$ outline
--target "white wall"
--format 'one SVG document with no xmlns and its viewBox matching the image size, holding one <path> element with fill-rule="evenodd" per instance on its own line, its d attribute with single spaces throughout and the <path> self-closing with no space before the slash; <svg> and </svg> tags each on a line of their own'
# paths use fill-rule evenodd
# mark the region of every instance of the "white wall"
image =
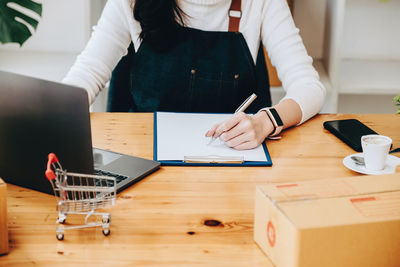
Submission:
<svg viewBox="0 0 400 267">
<path fill-rule="evenodd" d="M 42 17 L 36 31 L 33 35 L 23 46 L 21 50 L 26 51 L 64 52 L 73 52 L 77 53 L 83 49 L 89 37 L 90 21 L 89 13 L 90 15 L 90 0 L 42 0 L 43 6 Z M 8 44 L 4 45 L 0 45 L 0 50 L 20 50 L 19 45 L 15 44 Z"/>
<path fill-rule="evenodd" d="M 37 30 L 30 39 L 28 39 L 21 49 L 18 44 L 0 44 L 0 69 L 54 81 L 61 81 L 73 64 L 77 56 L 85 46 L 90 36 L 92 30 L 92 26 L 97 20 L 100 15 L 103 6 L 106 0 L 42 0 L 43 6 L 43 10 Z"/>
<path fill-rule="evenodd" d="M 42 0 L 43 8 L 42 15 L 37 30 L 30 39 L 28 39 L 21 49 L 18 44 L 0 44 L 0 70 L 8 71 L 58 82 L 63 79 L 73 64 L 77 56 L 84 48 L 90 37 L 92 29 L 92 25 L 96 24 L 106 0 Z M 93 106 L 93 110 L 99 111 L 103 111 L 105 106 L 106 92 L 104 92 L 98 98 Z"/>
<path fill-rule="evenodd" d="M 392 114 L 396 112 L 396 107 L 393 103 L 394 95 L 368 95 L 360 97 L 360 95 L 346 94 L 344 95 L 339 95 L 339 102 L 340 104 L 338 108 L 338 113 L 352 114 L 353 113 L 365 113 L 369 114 L 390 113 Z"/>
<path fill-rule="evenodd" d="M 348 0 L 346 6 L 344 36 L 343 38 L 342 57 L 347 58 L 380 59 L 400 60 L 400 0 L 381 1 L 377 0 Z"/>
</svg>

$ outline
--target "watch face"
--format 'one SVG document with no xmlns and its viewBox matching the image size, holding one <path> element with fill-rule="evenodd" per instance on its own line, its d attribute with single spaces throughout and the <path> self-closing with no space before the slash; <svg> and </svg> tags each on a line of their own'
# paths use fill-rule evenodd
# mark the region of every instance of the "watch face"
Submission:
<svg viewBox="0 0 400 267">
<path fill-rule="evenodd" d="M 275 109 L 274 108 L 270 108 L 269 110 L 273 116 L 278 126 L 283 126 L 283 123 L 279 115 Z"/>
</svg>

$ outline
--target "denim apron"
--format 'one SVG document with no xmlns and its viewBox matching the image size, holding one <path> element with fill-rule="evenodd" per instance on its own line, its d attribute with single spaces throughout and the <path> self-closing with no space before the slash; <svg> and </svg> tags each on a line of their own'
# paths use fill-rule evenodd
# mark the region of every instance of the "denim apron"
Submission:
<svg viewBox="0 0 400 267">
<path fill-rule="evenodd" d="M 264 107 L 271 106 L 271 101 L 268 74 L 261 43 L 255 65 L 243 35 L 239 32 L 219 32 L 203 31 L 191 28 L 182 27 L 179 31 L 176 43 L 166 52 L 156 52 L 144 40 L 136 53 L 132 44 L 128 50 L 128 54 L 122 58 L 112 73 L 110 84 L 107 110 L 113 112 L 143 112 L 164 111 L 189 112 L 233 113 L 245 99 L 253 93 L 257 94 L 257 98 L 245 112 L 254 113 Z"/>
</svg>

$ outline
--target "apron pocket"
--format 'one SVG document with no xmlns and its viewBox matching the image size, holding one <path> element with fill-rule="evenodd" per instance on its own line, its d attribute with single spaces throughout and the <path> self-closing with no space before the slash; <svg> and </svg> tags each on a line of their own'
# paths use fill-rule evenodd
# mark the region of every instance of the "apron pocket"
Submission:
<svg viewBox="0 0 400 267">
<path fill-rule="evenodd" d="M 235 111 L 235 99 L 237 95 L 238 87 L 238 80 L 234 78 L 235 76 L 230 74 L 213 72 L 208 72 L 192 69 L 191 74 L 189 99 L 191 104 L 187 106 L 187 110 L 191 112 L 200 112 L 223 113 L 231 113 Z"/>
</svg>

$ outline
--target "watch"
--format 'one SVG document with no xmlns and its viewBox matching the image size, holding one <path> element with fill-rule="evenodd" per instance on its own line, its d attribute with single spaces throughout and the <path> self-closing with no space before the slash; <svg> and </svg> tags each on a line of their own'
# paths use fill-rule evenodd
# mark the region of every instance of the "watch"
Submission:
<svg viewBox="0 0 400 267">
<path fill-rule="evenodd" d="M 276 136 L 280 134 L 283 128 L 283 123 L 278 113 L 275 108 L 270 107 L 268 108 L 264 108 L 259 111 L 265 111 L 273 124 L 274 128 L 274 131 L 268 136 Z"/>
</svg>

